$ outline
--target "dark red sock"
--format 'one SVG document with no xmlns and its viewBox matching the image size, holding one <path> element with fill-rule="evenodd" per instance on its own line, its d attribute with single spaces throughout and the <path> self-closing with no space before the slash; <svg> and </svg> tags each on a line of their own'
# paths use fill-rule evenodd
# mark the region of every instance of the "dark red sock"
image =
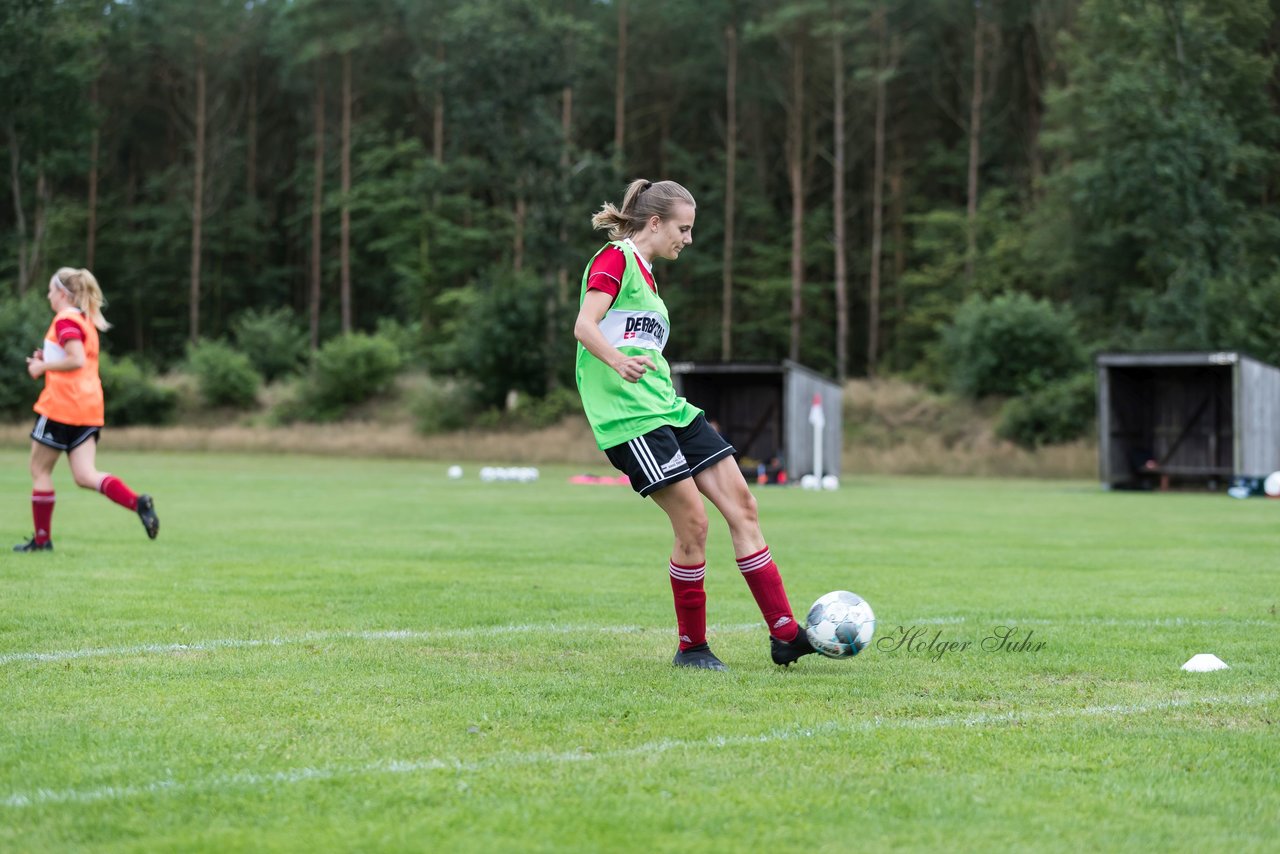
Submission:
<svg viewBox="0 0 1280 854">
<path fill-rule="evenodd" d="M 737 559 L 738 566 L 753 595 L 769 629 L 770 634 L 788 643 L 796 637 L 799 627 L 794 618 L 780 574 L 767 546 L 760 551 Z"/>
<path fill-rule="evenodd" d="M 35 537 L 35 543 L 42 544 L 48 541 L 51 536 L 51 521 L 55 505 L 55 491 L 45 491 L 33 490 L 32 497 L 32 506 Z"/>
<path fill-rule="evenodd" d="M 705 562 L 696 566 L 682 566 L 671 561 L 669 570 L 679 634 L 679 649 L 685 650 L 706 642 L 706 619 L 704 583 Z"/>
<path fill-rule="evenodd" d="M 137 496 L 124 482 L 112 475 L 106 475 L 99 486 L 99 491 L 114 502 L 132 511 L 137 511 Z"/>
</svg>

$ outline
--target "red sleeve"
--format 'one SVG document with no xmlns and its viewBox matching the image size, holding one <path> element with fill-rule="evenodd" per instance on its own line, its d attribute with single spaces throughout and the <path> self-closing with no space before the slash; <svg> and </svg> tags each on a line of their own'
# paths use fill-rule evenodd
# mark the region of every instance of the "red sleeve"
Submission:
<svg viewBox="0 0 1280 854">
<path fill-rule="evenodd" d="M 55 331 L 59 345 L 64 347 L 69 340 L 84 340 L 84 334 L 82 329 L 75 321 L 65 318 L 56 322 Z"/>
<path fill-rule="evenodd" d="M 600 253 L 593 262 L 588 275 L 586 288 L 603 291 L 615 299 L 620 291 L 621 279 L 625 270 L 626 259 L 621 250 L 614 246 L 609 246 Z"/>
</svg>

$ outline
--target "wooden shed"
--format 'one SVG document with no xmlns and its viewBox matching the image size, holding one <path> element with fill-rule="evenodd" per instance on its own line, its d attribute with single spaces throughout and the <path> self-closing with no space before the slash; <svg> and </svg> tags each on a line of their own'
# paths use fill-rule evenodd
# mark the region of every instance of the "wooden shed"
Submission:
<svg viewBox="0 0 1280 854">
<path fill-rule="evenodd" d="M 1143 353 L 1104 353 L 1097 357 L 1100 480 L 1108 488 L 1168 488 L 1176 484 L 1218 488 L 1238 477 L 1261 477 L 1280 469 L 1280 369 L 1237 352 L 1151 352 Z"/>
<path fill-rule="evenodd" d="M 779 364 L 674 362 L 671 366 L 676 391 L 706 412 L 707 418 L 715 423 L 738 451 L 739 464 L 753 483 L 760 464 L 764 464 L 773 483 L 781 470 L 791 481 L 814 471 L 814 430 L 809 418 L 817 395 L 825 423 L 822 433 L 822 466 L 824 474 L 840 474 L 842 443 L 842 389 L 836 382 L 792 361 Z"/>
</svg>

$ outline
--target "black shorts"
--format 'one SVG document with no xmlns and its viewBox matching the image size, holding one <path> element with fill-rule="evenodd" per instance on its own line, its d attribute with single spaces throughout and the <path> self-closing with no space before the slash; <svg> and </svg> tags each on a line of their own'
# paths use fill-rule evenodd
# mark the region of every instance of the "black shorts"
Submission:
<svg viewBox="0 0 1280 854">
<path fill-rule="evenodd" d="M 32 439 L 38 443 L 57 450 L 69 452 L 90 439 L 98 442 L 101 426 L 79 426 L 69 425 L 54 421 L 40 415 L 30 435 Z"/>
<path fill-rule="evenodd" d="M 637 438 L 605 450 L 606 455 L 615 468 L 627 475 L 634 490 L 643 496 L 682 480 L 694 476 L 715 462 L 734 453 L 735 449 L 700 414 L 686 427 L 663 426 Z"/>
</svg>

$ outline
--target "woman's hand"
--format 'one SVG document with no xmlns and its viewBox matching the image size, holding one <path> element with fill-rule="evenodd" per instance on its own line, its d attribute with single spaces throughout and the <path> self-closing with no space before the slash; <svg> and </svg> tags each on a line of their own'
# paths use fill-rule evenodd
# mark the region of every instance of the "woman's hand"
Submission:
<svg viewBox="0 0 1280 854">
<path fill-rule="evenodd" d="M 69 339 L 64 344 L 65 357 L 51 362 L 45 360 L 42 351 L 35 351 L 32 356 L 27 359 L 29 373 L 34 380 L 51 371 L 58 372 L 68 372 L 78 370 L 86 364 L 87 357 L 82 340 Z"/>
<path fill-rule="evenodd" d="M 657 369 L 654 361 L 647 355 L 627 355 L 618 350 L 607 341 L 600 329 L 600 323 L 612 305 L 613 295 L 593 289 L 586 292 L 574 328 L 575 337 L 593 356 L 611 367 L 627 382 L 636 383 L 649 369 Z"/>
<path fill-rule="evenodd" d="M 649 356 L 636 355 L 626 357 L 614 365 L 615 369 L 624 380 L 635 384 L 650 369 L 656 369 L 656 365 Z"/>
</svg>

